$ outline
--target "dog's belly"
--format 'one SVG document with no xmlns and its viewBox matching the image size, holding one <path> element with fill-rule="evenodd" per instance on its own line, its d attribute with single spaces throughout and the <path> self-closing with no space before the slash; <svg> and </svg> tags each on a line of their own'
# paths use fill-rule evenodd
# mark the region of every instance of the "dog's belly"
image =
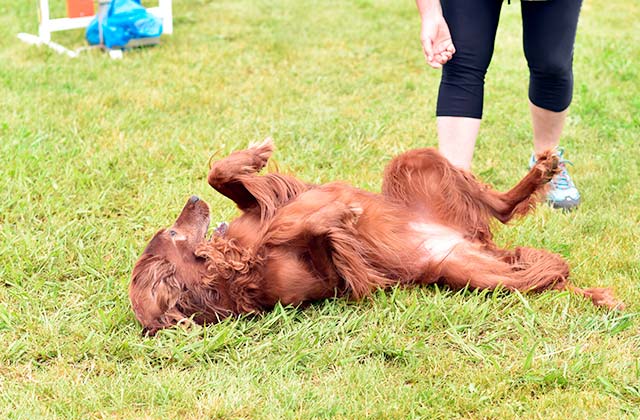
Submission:
<svg viewBox="0 0 640 420">
<path fill-rule="evenodd" d="M 437 263 L 442 261 L 452 254 L 455 248 L 465 243 L 466 241 L 461 233 L 448 227 L 434 223 L 423 223 L 416 222 L 410 223 L 410 227 L 415 233 L 420 243 L 420 247 L 424 252 L 424 256 L 425 262 Z"/>
</svg>

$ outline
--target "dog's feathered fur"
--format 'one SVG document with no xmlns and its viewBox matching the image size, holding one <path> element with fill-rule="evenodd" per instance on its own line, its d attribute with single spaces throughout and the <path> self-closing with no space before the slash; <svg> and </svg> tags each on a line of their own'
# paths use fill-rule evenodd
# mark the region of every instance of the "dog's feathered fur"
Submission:
<svg viewBox="0 0 640 420">
<path fill-rule="evenodd" d="M 209 221 L 209 208 L 202 200 L 192 197 L 173 226 L 156 234 L 133 269 L 130 295 L 136 316 L 150 334 L 188 317 L 199 323 L 213 322 L 230 315 L 268 310 L 278 302 L 296 305 L 329 297 L 347 295 L 357 300 L 377 289 L 397 284 L 430 284 L 436 282 L 454 287 L 532 291 L 566 288 L 590 298 L 596 305 L 617 308 L 623 307 L 606 288 L 582 289 L 569 285 L 569 266 L 560 256 L 544 250 L 521 247 L 511 250 L 499 249 L 493 241 L 490 226 L 492 216 L 505 224 L 516 215 L 525 215 L 545 192 L 545 185 L 557 172 L 557 157 L 551 152 L 544 153 L 525 177 L 511 191 L 500 193 L 477 181 L 473 175 L 454 167 L 434 149 L 412 150 L 395 158 L 385 169 L 382 194 L 370 193 L 342 183 L 310 185 L 289 176 L 273 173 L 262 176 L 257 174 L 265 165 L 273 150 L 272 141 L 268 141 L 235 153 L 213 164 L 208 177 L 211 186 L 235 202 L 244 213 L 231 223 L 226 233 L 205 239 Z"/>
</svg>

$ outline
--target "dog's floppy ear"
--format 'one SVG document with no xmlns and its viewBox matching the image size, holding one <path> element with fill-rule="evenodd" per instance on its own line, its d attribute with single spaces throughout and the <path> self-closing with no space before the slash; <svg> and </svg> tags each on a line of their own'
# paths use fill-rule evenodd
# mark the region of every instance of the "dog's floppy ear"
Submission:
<svg viewBox="0 0 640 420">
<path fill-rule="evenodd" d="M 154 333 L 158 330 L 175 324 L 174 316 L 166 316 L 169 312 L 173 313 L 181 292 L 181 286 L 176 277 L 176 269 L 175 265 L 163 257 L 149 254 L 145 254 L 139 259 L 134 268 L 131 282 L 129 286 L 129 295 L 134 313 L 147 332 Z"/>
</svg>

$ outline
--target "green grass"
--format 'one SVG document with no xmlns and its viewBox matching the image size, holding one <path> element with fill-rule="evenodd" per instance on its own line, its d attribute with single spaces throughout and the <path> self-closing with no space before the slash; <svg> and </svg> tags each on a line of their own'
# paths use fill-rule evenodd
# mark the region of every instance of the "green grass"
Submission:
<svg viewBox="0 0 640 420">
<path fill-rule="evenodd" d="M 155 229 L 172 223 L 186 198 L 196 193 L 212 204 L 212 220 L 228 220 L 236 214 L 234 207 L 206 186 L 207 161 L 272 134 L 278 147 L 275 157 L 280 168 L 314 183 L 338 179 L 372 190 L 379 190 L 383 165 L 395 154 L 408 149 L 436 145 L 434 110 L 439 74 L 425 67 L 419 43 L 419 23 L 414 3 L 385 0 L 322 1 L 175 1 L 175 34 L 158 47 L 127 53 L 123 61 L 111 61 L 99 52 L 88 52 L 75 60 L 17 42 L 16 32 L 36 32 L 35 2 L 0 0 L 0 344 L 0 418 L 292 418 L 586 418 L 640 418 L 640 336 L 638 329 L 640 286 L 640 214 L 638 137 L 640 133 L 639 5 L 633 2 L 584 3 L 575 54 L 575 96 L 563 141 L 585 204 L 569 215 L 542 206 L 533 216 L 496 231 L 499 244 L 546 247 L 569 259 L 576 285 L 612 285 L 629 307 L 624 313 L 605 313 L 571 294 L 552 292 L 535 295 L 492 294 L 427 288 L 378 293 L 366 302 L 328 301 L 303 310 L 279 307 L 265 316 L 236 319 L 199 329 L 162 331 L 155 339 L 143 338 L 131 312 L 126 291 L 132 265 Z M 519 5 L 504 6 L 494 59 L 487 80 L 485 114 L 474 162 L 474 171 L 498 188 L 506 189 L 524 175 L 532 144 L 527 105 L 527 70 L 521 49 Z M 69 46 L 82 46 L 82 33 L 55 34 L 53 39 Z"/>
</svg>

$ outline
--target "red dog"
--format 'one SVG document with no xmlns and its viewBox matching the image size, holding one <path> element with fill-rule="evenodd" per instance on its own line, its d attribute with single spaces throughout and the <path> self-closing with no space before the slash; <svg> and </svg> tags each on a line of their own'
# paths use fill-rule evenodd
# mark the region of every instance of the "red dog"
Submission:
<svg viewBox="0 0 640 420">
<path fill-rule="evenodd" d="M 494 289 L 500 287 L 510 290 L 537 291 L 548 289 L 568 289 L 591 298 L 595 305 L 620 309 L 622 305 L 607 288 L 579 289 L 568 284 L 569 267 L 560 256 L 543 250 L 521 247 L 511 250 L 500 249 L 493 243 L 489 225 L 491 216 L 506 224 L 514 216 L 527 214 L 557 171 L 557 157 L 550 152 L 543 154 L 525 177 L 509 192 L 499 193 L 478 182 L 470 173 L 457 169 L 433 149 L 412 150 L 392 160 L 385 171 L 381 194 L 370 193 L 342 183 L 311 185 L 281 174 L 256 175 L 266 164 L 274 148 L 269 138 L 262 144 L 237 152 L 215 163 L 209 172 L 208 181 L 211 186 L 237 204 L 244 213 L 231 223 L 226 233 L 205 239 L 209 224 L 209 207 L 204 201 L 192 196 L 172 227 L 157 232 L 134 267 L 129 292 L 135 314 L 149 334 L 189 318 L 198 323 L 211 323 L 235 314 L 265 311 L 279 302 L 285 305 L 297 305 L 330 297 L 348 295 L 357 300 L 377 289 L 399 284 L 445 284 L 454 288 Z"/>
</svg>

